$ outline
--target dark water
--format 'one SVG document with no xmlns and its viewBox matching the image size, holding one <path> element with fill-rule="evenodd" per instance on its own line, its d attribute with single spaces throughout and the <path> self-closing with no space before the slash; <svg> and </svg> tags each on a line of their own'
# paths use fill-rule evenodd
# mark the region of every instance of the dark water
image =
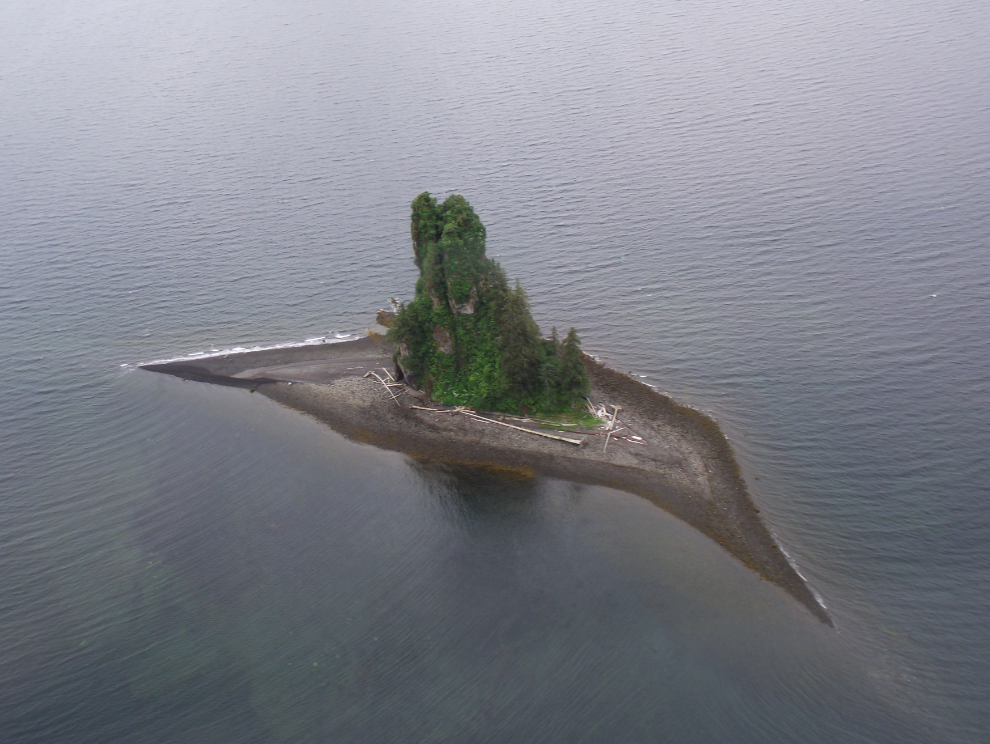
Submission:
<svg viewBox="0 0 990 744">
<path fill-rule="evenodd" d="M 990 573 L 988 312 L 990 308 L 990 53 L 986 7 L 979 2 L 712 2 L 332 4 L 307 1 L 212 2 L 11 1 L 0 7 L 0 318 L 5 373 L 0 402 L 0 737 L 3 742 L 657 741 L 806 742 L 981 742 L 990 724 Z M 351 442 L 258 396 L 138 372 L 133 364 L 181 354 L 359 333 L 389 297 L 412 294 L 407 203 L 424 190 L 465 193 L 489 228 L 489 252 L 526 286 L 541 325 L 579 328 L 586 350 L 717 416 L 733 442 L 762 513 L 837 621 L 832 631 L 686 527 L 638 498 L 610 490 L 431 468 Z"/>
</svg>

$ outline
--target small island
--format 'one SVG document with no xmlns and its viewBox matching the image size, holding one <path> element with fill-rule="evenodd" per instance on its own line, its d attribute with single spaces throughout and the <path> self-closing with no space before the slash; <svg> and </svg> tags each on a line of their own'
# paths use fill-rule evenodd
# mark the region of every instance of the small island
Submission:
<svg viewBox="0 0 990 744">
<path fill-rule="evenodd" d="M 776 544 L 749 495 L 729 443 L 714 420 L 583 354 L 574 328 L 561 341 L 555 329 L 544 339 L 531 315 L 525 293 L 519 285 L 511 286 L 502 268 L 485 254 L 485 228 L 466 199 L 456 194 L 439 204 L 426 192 L 413 200 L 411 226 L 414 260 L 420 271 L 413 300 L 377 317 L 389 330 L 354 341 L 227 354 L 142 367 L 190 380 L 247 388 L 319 419 L 347 437 L 424 460 L 510 472 L 520 477 L 547 476 L 584 484 L 607 486 L 639 495 L 700 530 L 760 576 L 784 589 L 824 623 L 832 624 L 825 609 Z"/>
</svg>

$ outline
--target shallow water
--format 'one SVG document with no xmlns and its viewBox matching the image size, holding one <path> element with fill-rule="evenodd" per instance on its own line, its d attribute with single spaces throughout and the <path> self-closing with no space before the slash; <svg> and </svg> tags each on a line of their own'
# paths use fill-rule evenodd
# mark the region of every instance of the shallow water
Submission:
<svg viewBox="0 0 990 744">
<path fill-rule="evenodd" d="M 985 368 L 990 287 L 986 14 L 978 3 L 768 3 L 381 4 L 362 9 L 319 3 L 53 2 L 40 6 L 17 0 L 0 8 L 0 333 L 6 353 L 0 480 L 0 738 L 7 742 L 540 741 L 979 741 L 988 724 L 988 515 L 985 507 L 990 386 Z M 541 326 L 577 327 L 588 351 L 715 415 L 730 436 L 761 512 L 838 623 L 833 632 L 691 530 L 640 499 L 604 489 L 435 469 L 354 443 L 259 396 L 134 371 L 135 363 L 208 351 L 359 333 L 390 296 L 409 297 L 413 281 L 407 205 L 422 190 L 464 192 L 488 227 L 489 251 L 527 288 Z"/>
</svg>

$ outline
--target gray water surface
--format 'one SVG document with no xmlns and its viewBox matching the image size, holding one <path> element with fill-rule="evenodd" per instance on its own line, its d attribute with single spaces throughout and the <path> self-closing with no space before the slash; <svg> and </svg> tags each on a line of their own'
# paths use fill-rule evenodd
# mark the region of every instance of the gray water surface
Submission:
<svg viewBox="0 0 990 744">
<path fill-rule="evenodd" d="M 0 7 L 0 329 L 5 365 L 0 410 L 0 739 L 6 742 L 654 741 L 807 742 L 979 742 L 990 725 L 990 577 L 988 312 L 990 308 L 990 53 L 986 7 L 976 2 L 852 2 L 380 3 L 361 7 L 308 0 L 242 2 L 13 0 Z M 420 191 L 465 193 L 488 228 L 488 252 L 527 288 L 540 326 L 577 327 L 587 351 L 716 416 L 732 441 L 762 515 L 837 621 L 832 631 L 696 533 L 642 500 L 611 490 L 429 467 L 352 442 L 259 396 L 137 372 L 137 363 L 207 351 L 359 334 L 391 296 L 409 298 L 414 280 L 407 205 Z"/>
</svg>

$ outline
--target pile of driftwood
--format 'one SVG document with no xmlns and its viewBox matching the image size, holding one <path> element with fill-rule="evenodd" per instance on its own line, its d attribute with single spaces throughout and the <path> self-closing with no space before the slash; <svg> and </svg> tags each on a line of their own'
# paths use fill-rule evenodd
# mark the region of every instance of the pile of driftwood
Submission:
<svg viewBox="0 0 990 744">
<path fill-rule="evenodd" d="M 590 432 L 594 435 L 605 436 L 603 452 L 607 452 L 610 441 L 621 441 L 633 444 L 646 446 L 646 442 L 642 437 L 632 432 L 628 426 L 623 425 L 618 419 L 618 414 L 622 407 L 606 404 L 594 405 L 589 398 L 587 409 L 593 415 L 604 422 L 602 431 Z M 607 411 L 612 407 L 612 412 Z"/>
<path fill-rule="evenodd" d="M 392 399 L 401 408 L 401 404 L 393 391 L 393 388 L 405 389 L 406 386 L 396 381 L 386 368 L 381 368 L 383 373 L 387 376 L 387 380 L 380 376 L 374 371 L 369 371 L 362 377 L 366 378 L 373 375 L 385 388 Z"/>
</svg>

